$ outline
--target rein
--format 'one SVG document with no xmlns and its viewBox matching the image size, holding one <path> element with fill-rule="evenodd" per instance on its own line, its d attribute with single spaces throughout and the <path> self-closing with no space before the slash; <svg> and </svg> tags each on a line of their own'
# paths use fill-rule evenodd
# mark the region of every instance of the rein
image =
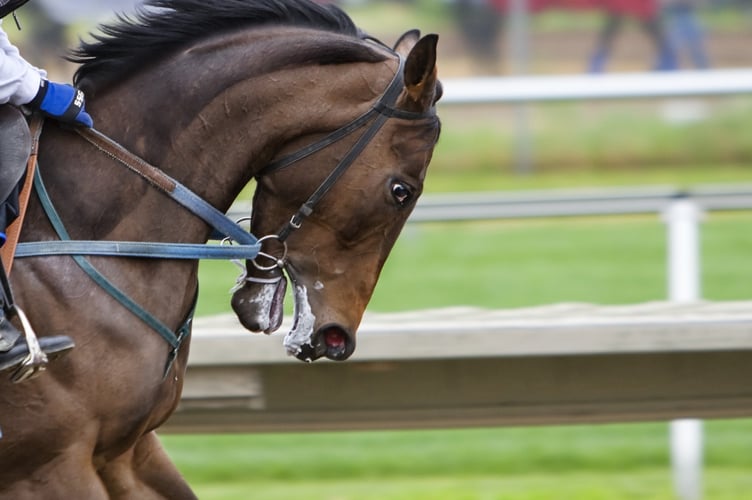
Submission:
<svg viewBox="0 0 752 500">
<path fill-rule="evenodd" d="M 146 242 L 88 241 L 75 241 L 65 238 L 58 241 L 27 242 L 18 244 L 16 252 L 18 258 L 41 256 L 66 255 L 88 255 L 156 258 L 175 259 L 254 259 L 261 248 L 257 238 L 243 229 L 221 212 L 180 183 L 149 163 L 132 153 L 116 142 L 98 131 L 86 128 L 75 128 L 76 132 L 90 144 L 144 179 L 151 185 L 166 194 L 185 208 L 209 224 L 220 237 L 236 241 L 240 245 L 224 246 L 197 244 Z M 36 176 L 35 185 L 41 187 L 41 176 Z"/>
</svg>

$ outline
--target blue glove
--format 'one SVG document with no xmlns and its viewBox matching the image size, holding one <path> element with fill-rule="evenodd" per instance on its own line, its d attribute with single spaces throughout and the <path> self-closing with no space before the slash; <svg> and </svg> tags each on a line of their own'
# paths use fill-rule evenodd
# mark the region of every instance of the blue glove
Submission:
<svg viewBox="0 0 752 500">
<path fill-rule="evenodd" d="M 83 92 L 67 84 L 56 83 L 42 79 L 38 93 L 35 97 L 29 104 L 30 107 L 40 110 L 47 115 L 53 118 L 63 122 L 91 127 L 93 126 L 93 121 L 91 117 L 84 109 L 85 101 Z"/>
</svg>

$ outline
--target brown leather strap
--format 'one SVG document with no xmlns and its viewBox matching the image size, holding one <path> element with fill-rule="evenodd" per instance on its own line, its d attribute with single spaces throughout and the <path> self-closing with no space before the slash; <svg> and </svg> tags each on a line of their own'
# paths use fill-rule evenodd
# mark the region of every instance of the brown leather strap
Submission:
<svg viewBox="0 0 752 500">
<path fill-rule="evenodd" d="M 140 176 L 155 187 L 168 194 L 176 190 L 176 182 L 159 169 L 134 154 L 118 143 L 93 128 L 77 127 L 76 132 L 88 142 L 102 152 L 109 156 L 123 165 L 133 172 Z"/>
<path fill-rule="evenodd" d="M 19 194 L 19 216 L 6 228 L 6 242 L 0 249 L 0 256 L 3 265 L 9 276 L 10 273 L 16 248 L 27 209 L 33 183 L 34 175 L 37 165 L 37 160 L 39 141 L 43 125 L 44 119 L 41 114 L 34 114 L 31 119 L 30 128 L 32 140 L 31 152 L 27 164 L 27 170 L 25 179 L 21 190 Z"/>
</svg>

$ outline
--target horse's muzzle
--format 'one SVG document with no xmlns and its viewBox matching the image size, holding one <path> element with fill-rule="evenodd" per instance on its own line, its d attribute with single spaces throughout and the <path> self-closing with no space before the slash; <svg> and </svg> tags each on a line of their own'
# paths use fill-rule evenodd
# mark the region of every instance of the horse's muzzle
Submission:
<svg viewBox="0 0 752 500">
<path fill-rule="evenodd" d="M 353 335 L 339 325 L 335 324 L 328 324 L 316 331 L 312 337 L 310 343 L 304 344 L 296 355 L 299 360 L 306 361 L 312 361 L 324 357 L 336 361 L 343 361 L 349 358 L 354 352 L 356 343 Z"/>
</svg>

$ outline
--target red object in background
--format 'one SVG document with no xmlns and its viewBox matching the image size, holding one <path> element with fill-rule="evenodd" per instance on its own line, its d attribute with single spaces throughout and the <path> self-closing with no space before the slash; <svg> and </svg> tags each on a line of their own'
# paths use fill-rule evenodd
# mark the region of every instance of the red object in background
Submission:
<svg viewBox="0 0 752 500">
<path fill-rule="evenodd" d="M 650 19 L 656 16 L 658 12 L 658 2 L 655 0 L 527 0 L 528 11 L 534 13 L 549 9 L 570 10 L 601 10 L 611 14 L 619 14 L 632 16 L 641 19 Z M 487 0 L 493 7 L 500 11 L 506 12 L 508 9 L 509 0 Z"/>
</svg>

